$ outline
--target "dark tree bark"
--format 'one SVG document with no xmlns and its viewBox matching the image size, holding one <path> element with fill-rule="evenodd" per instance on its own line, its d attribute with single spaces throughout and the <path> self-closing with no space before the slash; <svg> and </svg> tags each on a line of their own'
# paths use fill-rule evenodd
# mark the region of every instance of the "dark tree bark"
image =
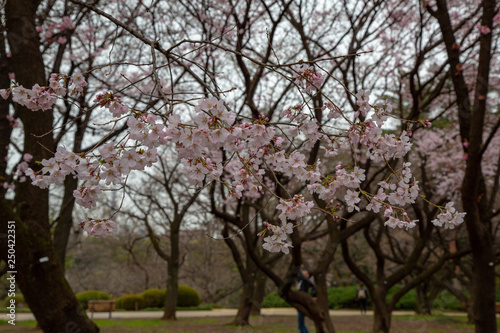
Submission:
<svg viewBox="0 0 500 333">
<path fill-rule="evenodd" d="M 49 190 L 43 190 L 31 185 L 29 181 L 17 185 L 15 199 L 11 203 L 2 196 L 0 213 L 2 220 L 1 229 L 6 233 L 6 222 L 14 219 L 16 227 L 16 281 L 21 290 L 41 329 L 45 332 L 65 332 L 69 331 L 98 332 L 98 327 L 90 321 L 82 310 L 65 278 L 51 240 L 49 221 Z M 7 36 L 12 55 L 11 60 L 12 69 L 19 83 L 29 88 L 36 83 L 44 85 L 46 82 L 42 57 L 34 20 L 39 1 L 18 0 L 20 1 L 7 1 L 5 9 Z M 24 126 L 24 151 L 33 155 L 33 161 L 39 161 L 50 156 L 48 149 L 53 150 L 54 143 L 51 134 L 43 135 L 52 130 L 52 112 L 48 111 L 35 113 L 23 107 L 15 108 Z M 6 239 L 2 239 L 1 253 L 2 259 L 6 259 Z M 40 260 L 47 257 L 48 261 Z M 35 167 L 33 162 L 30 166 Z"/>
<path fill-rule="evenodd" d="M 431 311 L 432 307 L 431 300 L 428 296 L 428 283 L 424 283 L 420 285 L 419 284 L 416 288 L 417 302 L 416 312 L 417 314 L 426 316 L 427 315 L 431 315 Z"/>
<path fill-rule="evenodd" d="M 256 274 L 256 281 L 255 288 L 253 296 L 252 304 L 252 308 L 250 312 L 251 315 L 260 315 L 263 300 L 266 294 L 266 290 L 267 278 L 265 274 L 262 271 L 258 270 Z"/>
<path fill-rule="evenodd" d="M 171 245 L 170 259 L 168 262 L 168 269 L 167 288 L 164 313 L 162 319 L 169 320 L 176 320 L 176 312 L 178 292 L 178 277 L 180 264 L 179 241 L 179 232 L 171 231 L 170 239 Z"/>
<path fill-rule="evenodd" d="M 159 240 L 155 235 L 153 230 L 149 224 L 147 214 L 144 219 L 148 231 L 149 237 L 158 255 L 167 262 L 167 266 L 168 272 L 165 305 L 164 313 L 161 319 L 168 320 L 176 320 L 176 312 L 178 292 L 178 279 L 180 264 L 180 260 L 179 237 L 181 217 L 176 213 L 176 217 L 171 225 L 170 233 L 169 237 L 170 241 L 170 251 L 167 255 L 160 247 Z M 194 200 L 192 197 L 192 202 L 187 206 L 190 206 Z"/>
<path fill-rule="evenodd" d="M 460 63 L 459 58 L 459 50 L 452 45 L 456 42 L 452 29 L 446 0 L 438 0 L 436 12 L 428 6 L 429 12 L 437 18 L 446 45 L 447 53 L 459 110 L 460 130 L 462 141 L 469 143 L 465 150 L 468 157 L 461 191 L 463 208 L 467 214 L 465 218 L 473 259 L 471 299 L 473 304 L 475 331 L 479 333 L 490 333 L 497 332 L 497 326 L 495 314 L 495 255 L 493 245 L 493 237 L 491 227 L 491 211 L 488 207 L 488 197 L 484 179 L 481 168 L 482 155 L 487 147 L 483 145 L 484 123 L 485 119 L 491 57 L 492 32 L 485 34 L 481 33 L 479 41 L 480 48 L 474 102 L 470 102 L 467 88 L 462 73 L 456 69 Z M 493 29 L 493 17 L 498 11 L 496 0 L 486 0 L 481 2 L 482 12 L 481 25 Z"/>
<path fill-rule="evenodd" d="M 388 290 L 384 285 L 378 285 L 374 287 L 374 291 L 371 296 L 373 305 L 374 313 L 373 328 L 373 332 L 381 332 L 388 333 L 391 327 L 392 309 L 389 309 L 385 301 L 387 296 Z"/>
<path fill-rule="evenodd" d="M 251 312 L 254 306 L 254 299 L 257 269 L 257 268 L 249 256 L 246 257 L 245 266 L 243 263 L 243 259 L 233 239 L 229 235 L 227 222 L 222 233 L 226 244 L 229 248 L 243 283 L 242 289 L 242 293 L 239 300 L 238 309 L 236 316 L 230 324 L 240 326 L 248 326 Z M 242 210 L 243 219 L 248 220 L 249 209 L 247 207 Z"/>
<path fill-rule="evenodd" d="M 73 191 L 77 188 L 78 180 L 70 176 L 65 178 L 64 185 L 64 192 L 63 201 L 61 205 L 61 208 L 54 231 L 53 241 L 57 257 L 61 264 L 61 267 L 64 272 L 65 266 L 66 250 L 73 223 L 73 219 L 72 215 L 75 201 L 73 195 Z"/>
</svg>

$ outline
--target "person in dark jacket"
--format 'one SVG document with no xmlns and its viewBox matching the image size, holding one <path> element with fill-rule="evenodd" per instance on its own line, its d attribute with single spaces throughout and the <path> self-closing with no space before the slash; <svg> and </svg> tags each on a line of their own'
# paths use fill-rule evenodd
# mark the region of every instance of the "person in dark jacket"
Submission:
<svg viewBox="0 0 500 333">
<path fill-rule="evenodd" d="M 368 292 L 366 288 L 365 288 L 363 284 L 360 284 L 358 290 L 357 288 L 356 296 L 356 300 L 358 301 L 361 313 L 362 314 L 366 314 L 366 307 L 368 296 Z"/>
<path fill-rule="evenodd" d="M 313 284 L 310 279 L 310 274 L 308 270 L 303 270 L 299 272 L 297 277 L 298 283 L 298 288 L 299 290 L 309 294 L 313 297 L 316 297 L 316 290 Z M 310 333 L 305 325 L 305 315 L 298 310 L 298 328 L 300 333 Z"/>
</svg>

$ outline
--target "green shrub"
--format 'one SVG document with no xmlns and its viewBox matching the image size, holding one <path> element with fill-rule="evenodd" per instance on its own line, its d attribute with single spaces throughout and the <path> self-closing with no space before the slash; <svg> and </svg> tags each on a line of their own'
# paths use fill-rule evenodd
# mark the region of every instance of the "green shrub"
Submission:
<svg viewBox="0 0 500 333">
<path fill-rule="evenodd" d="M 195 307 L 197 306 L 202 302 L 198 293 L 194 288 L 184 285 L 178 285 L 177 307 Z M 161 298 L 163 301 L 162 306 L 166 305 L 165 304 L 166 296 L 166 289 L 162 290 Z"/>
<path fill-rule="evenodd" d="M 328 298 L 329 308 L 334 309 L 358 309 L 358 304 L 355 298 L 358 285 L 355 286 L 329 287 L 328 290 Z M 433 308 L 441 310 L 464 310 L 460 302 L 457 298 L 447 291 L 443 291 L 436 298 L 433 303 Z M 412 289 L 401 298 L 396 305 L 396 310 L 415 310 L 417 307 L 417 299 L 416 290 Z M 266 308 L 275 307 L 292 307 L 279 296 L 278 296 L 276 292 L 272 292 L 265 297 L 263 301 L 262 307 Z M 386 298 L 386 302 L 388 303 L 393 295 L 402 288 L 399 286 L 394 286 L 389 291 Z M 371 302 L 371 295 L 369 295 L 369 305 Z"/>
<path fill-rule="evenodd" d="M 357 308 L 356 293 L 358 286 L 343 286 L 341 287 L 329 287 L 327 290 L 328 294 L 328 298 L 329 308 L 334 309 L 344 309 Z"/>
<path fill-rule="evenodd" d="M 109 300 L 111 299 L 110 295 L 105 292 L 96 290 L 92 290 L 84 292 L 83 292 L 76 295 L 76 297 L 78 301 L 81 305 L 83 309 L 87 310 L 88 308 L 88 301 L 91 300 Z"/>
<path fill-rule="evenodd" d="M 165 295 L 164 295 L 162 290 L 160 289 L 148 289 L 142 293 L 142 297 L 144 298 L 145 306 L 147 308 L 160 308 L 164 306 L 165 302 Z"/>
<path fill-rule="evenodd" d="M 159 297 L 163 300 L 162 307 L 166 306 L 165 305 L 166 297 L 166 289 L 161 289 L 161 297 Z"/>
<path fill-rule="evenodd" d="M 417 297 L 416 290 L 412 289 L 404 295 L 402 296 L 398 302 L 395 307 L 396 310 L 416 310 L 417 308 Z M 401 289 L 401 287 L 399 286 L 393 286 L 389 291 L 386 298 L 386 302 L 389 303 L 390 300 L 394 294 L 395 293 Z"/>
<path fill-rule="evenodd" d="M 5 300 L 5 307 L 6 307 L 10 305 L 10 300 L 13 299 L 15 300 L 15 304 L 16 308 L 28 308 L 27 302 L 26 304 L 23 294 L 17 294 L 13 297 L 6 297 Z"/>
<path fill-rule="evenodd" d="M 291 305 L 289 304 L 279 296 L 276 292 L 272 292 L 264 297 L 262 304 L 263 309 L 264 308 L 283 307 L 291 307 Z"/>
<path fill-rule="evenodd" d="M 433 302 L 433 309 L 442 310 L 453 310 L 462 311 L 465 309 L 464 308 L 459 300 L 452 294 L 448 291 L 447 290 L 443 290 L 435 299 Z"/>
<path fill-rule="evenodd" d="M 190 307 L 197 306 L 201 303 L 200 297 L 198 293 L 195 289 L 185 285 L 179 285 L 178 287 L 178 291 L 177 306 L 182 307 Z"/>
<path fill-rule="evenodd" d="M 214 307 L 210 304 L 201 304 L 197 306 L 187 307 L 177 307 L 177 310 L 181 310 L 186 311 L 186 310 L 195 311 L 208 310 L 212 310 L 213 308 Z"/>
<path fill-rule="evenodd" d="M 117 308 L 132 311 L 137 310 L 141 310 L 145 308 L 145 302 L 144 298 L 140 295 L 132 294 L 128 295 L 125 295 L 117 299 Z"/>
</svg>

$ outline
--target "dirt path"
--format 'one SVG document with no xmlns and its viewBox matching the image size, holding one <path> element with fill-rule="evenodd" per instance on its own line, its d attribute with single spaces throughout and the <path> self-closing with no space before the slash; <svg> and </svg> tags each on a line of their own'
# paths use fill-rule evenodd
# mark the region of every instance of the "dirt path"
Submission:
<svg viewBox="0 0 500 333">
<path fill-rule="evenodd" d="M 215 309 L 213 310 L 189 311 L 177 311 L 176 313 L 178 318 L 191 318 L 214 317 L 226 317 L 235 316 L 237 309 Z M 163 316 L 163 311 L 118 311 L 112 313 L 112 319 L 159 319 Z M 297 314 L 296 310 L 292 308 L 267 308 L 262 310 L 262 315 L 269 316 L 296 316 Z M 342 317 L 359 316 L 359 311 L 355 310 L 330 310 L 330 316 L 334 317 Z M 34 316 L 30 313 L 19 313 L 15 316 L 17 321 L 34 320 Z M 409 316 L 414 315 L 414 311 L 394 311 L 393 316 Z M 94 319 L 108 319 L 108 313 L 94 313 Z M 466 313 L 454 312 L 444 313 L 445 316 L 464 316 Z M 368 311 L 366 315 L 370 317 L 373 315 L 373 311 Z M 91 317 L 90 311 L 87 316 Z"/>
</svg>

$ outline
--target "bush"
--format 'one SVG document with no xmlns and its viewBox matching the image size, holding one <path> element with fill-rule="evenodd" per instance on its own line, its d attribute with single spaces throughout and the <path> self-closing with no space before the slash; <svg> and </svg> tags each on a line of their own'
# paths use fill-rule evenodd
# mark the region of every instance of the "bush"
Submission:
<svg viewBox="0 0 500 333">
<path fill-rule="evenodd" d="M 16 308 L 28 308 L 27 302 L 26 304 L 23 294 L 17 294 L 13 297 L 6 297 L 5 300 L 5 307 L 6 307 L 10 305 L 10 300 L 13 299 L 15 300 L 15 304 Z"/>
<path fill-rule="evenodd" d="M 198 293 L 195 289 L 185 285 L 179 285 L 178 287 L 178 291 L 177 306 L 182 307 L 190 307 L 197 306 L 201 303 L 200 297 Z"/>
<path fill-rule="evenodd" d="M 344 286 L 340 287 L 329 287 L 327 291 L 328 293 L 328 298 L 329 308 L 334 309 L 349 309 L 358 307 L 357 302 L 355 299 L 358 286 Z"/>
<path fill-rule="evenodd" d="M 161 289 L 148 289 L 142 293 L 142 297 L 144 298 L 145 306 L 147 308 L 160 308 L 164 306 L 165 302 L 165 295 Z"/>
<path fill-rule="evenodd" d="M 184 285 L 178 285 L 177 307 L 195 307 L 197 306 L 202 302 L 198 293 L 194 288 Z M 166 295 L 166 288 L 162 290 L 161 299 L 163 300 L 162 307 L 165 305 Z"/>
<path fill-rule="evenodd" d="M 128 295 L 125 295 L 117 299 L 117 308 L 120 309 L 129 310 L 127 311 L 141 310 L 145 308 L 145 302 L 144 298 L 140 295 L 132 294 Z M 137 303 L 137 308 L 136 306 Z"/>
<path fill-rule="evenodd" d="M 109 300 L 111 299 L 110 295 L 105 292 L 96 290 L 91 290 L 89 291 L 83 292 L 76 295 L 76 297 L 78 301 L 81 305 L 84 310 L 88 310 L 88 301 L 93 300 Z"/>
<path fill-rule="evenodd" d="M 443 290 L 435 299 L 433 302 L 433 309 L 442 310 L 451 310 L 462 311 L 465 309 L 464 308 L 459 300 L 452 294 L 447 290 Z"/>
<path fill-rule="evenodd" d="M 262 304 L 263 309 L 264 308 L 283 307 L 291 307 L 291 305 L 289 304 L 279 296 L 276 292 L 272 292 L 264 297 Z"/>
<path fill-rule="evenodd" d="M 398 302 L 395 307 L 395 310 L 416 310 L 417 308 L 417 297 L 416 290 L 412 289 L 404 295 L 402 296 Z M 392 297 L 394 293 L 395 293 L 401 289 L 401 287 L 399 286 L 393 286 L 389 291 L 386 298 L 386 302 L 388 303 Z"/>
<path fill-rule="evenodd" d="M 355 298 L 358 286 L 345 286 L 341 287 L 328 287 L 328 298 L 329 308 L 334 309 L 354 309 L 358 308 L 358 304 Z M 441 310 L 463 310 L 463 307 L 458 299 L 447 291 L 443 291 L 436 298 L 433 303 L 433 308 Z M 417 299 L 416 290 L 412 289 L 401 298 L 396 305 L 395 310 L 415 310 L 417 307 Z M 262 308 L 281 307 L 292 307 L 288 303 L 278 296 L 276 292 L 272 292 L 264 298 Z M 386 302 L 389 302 L 394 293 L 402 288 L 399 286 L 395 286 L 389 290 L 386 298 Z M 367 295 L 370 297 L 368 301 L 370 304 L 371 295 Z"/>
<path fill-rule="evenodd" d="M 188 310 L 193 311 L 212 310 L 213 308 L 214 307 L 210 304 L 201 304 L 201 305 L 189 307 L 177 307 L 177 310 L 181 310 L 184 311 Z"/>
</svg>

